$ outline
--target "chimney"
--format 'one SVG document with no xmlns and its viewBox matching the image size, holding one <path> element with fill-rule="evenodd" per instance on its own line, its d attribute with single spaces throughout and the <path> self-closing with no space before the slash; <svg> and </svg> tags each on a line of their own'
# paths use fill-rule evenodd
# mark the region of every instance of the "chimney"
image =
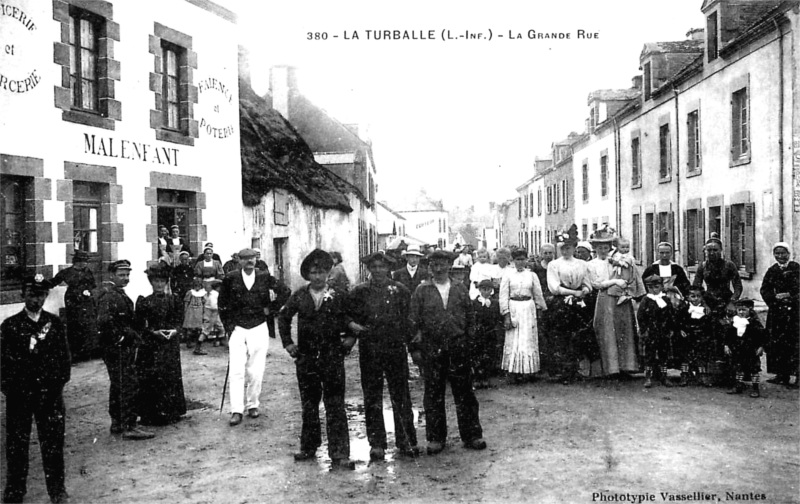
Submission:
<svg viewBox="0 0 800 504">
<path fill-rule="evenodd" d="M 238 45 L 238 68 L 239 78 L 244 81 L 247 85 L 252 87 L 251 80 L 250 68 L 249 59 L 249 52 L 244 46 Z"/>
<path fill-rule="evenodd" d="M 642 88 L 642 83 L 643 79 L 642 75 L 634 75 L 632 79 L 632 88 L 635 89 L 641 90 Z"/>
<path fill-rule="evenodd" d="M 703 40 L 704 38 L 704 28 L 691 28 L 686 34 L 687 38 L 690 40 Z"/>
<path fill-rule="evenodd" d="M 289 108 L 291 96 L 297 90 L 296 73 L 296 68 L 289 66 L 275 66 L 270 69 L 270 89 L 272 96 L 273 108 L 281 114 L 285 119 L 290 120 L 289 113 Z"/>
</svg>

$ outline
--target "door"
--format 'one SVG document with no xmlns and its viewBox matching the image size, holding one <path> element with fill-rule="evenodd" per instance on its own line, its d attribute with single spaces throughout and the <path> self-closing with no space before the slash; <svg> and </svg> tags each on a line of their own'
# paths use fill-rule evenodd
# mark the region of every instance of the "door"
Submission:
<svg viewBox="0 0 800 504">
<path fill-rule="evenodd" d="M 102 228 L 101 224 L 104 220 L 102 214 L 102 207 L 104 184 L 89 182 L 73 181 L 73 240 L 74 250 L 80 250 L 85 252 L 89 255 L 88 266 L 89 270 L 94 274 L 96 282 L 100 285 L 103 275 L 102 262 L 103 242 L 108 240 L 102 235 Z"/>
</svg>

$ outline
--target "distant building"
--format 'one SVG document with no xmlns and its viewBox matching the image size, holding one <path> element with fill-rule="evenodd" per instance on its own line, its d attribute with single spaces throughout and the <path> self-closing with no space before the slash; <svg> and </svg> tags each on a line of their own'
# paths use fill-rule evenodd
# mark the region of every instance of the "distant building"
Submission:
<svg viewBox="0 0 800 504">
<path fill-rule="evenodd" d="M 393 210 L 384 202 L 377 202 L 378 238 L 377 248 L 386 251 L 388 247 L 397 238 L 401 238 L 406 236 L 406 219 L 401 215 Z"/>
<path fill-rule="evenodd" d="M 407 233 L 429 245 L 436 245 L 441 248 L 445 248 L 450 245 L 449 238 L 448 214 L 444 209 L 441 201 L 430 198 L 423 190 L 409 206 L 397 212 L 406 219 L 406 227 Z"/>
</svg>

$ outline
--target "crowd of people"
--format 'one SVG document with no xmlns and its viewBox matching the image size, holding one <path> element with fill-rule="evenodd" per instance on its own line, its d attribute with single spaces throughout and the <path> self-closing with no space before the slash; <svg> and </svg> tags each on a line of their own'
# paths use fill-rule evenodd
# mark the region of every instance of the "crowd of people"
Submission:
<svg viewBox="0 0 800 504">
<path fill-rule="evenodd" d="M 320 402 L 324 403 L 328 448 L 332 469 L 353 469 L 345 404 L 345 358 L 357 343 L 370 460 L 382 461 L 389 446 L 383 416 L 383 387 L 387 386 L 395 422 L 395 448 L 399 456 L 418 457 L 419 451 L 409 388 L 409 359 L 419 368 L 424 386 L 426 452 L 433 456 L 447 448 L 446 385 L 451 385 L 460 439 L 467 449 L 486 449 L 475 389 L 497 386 L 502 375 L 511 383 L 527 382 L 539 377 L 568 384 L 594 376 L 625 380 L 644 370 L 644 387 L 675 385 L 667 370 L 680 369 L 679 386 L 727 384 L 731 394 L 742 393 L 749 381 L 752 397 L 759 397 L 760 358 L 765 351 L 772 382 L 796 388 L 800 361 L 800 265 L 791 260 L 791 246 L 781 241 L 772 247 L 776 263 L 766 272 L 760 292 L 768 308 L 766 329 L 755 314 L 753 300 L 741 298 L 742 286 L 737 266 L 722 257 L 722 242 L 714 235 L 705 243 L 705 256 L 691 283 L 684 269 L 674 262 L 670 243 L 658 244 L 658 260 L 640 274 L 628 242 L 609 228 L 599 230 L 587 241 L 579 241 L 574 224 L 554 245 L 545 245 L 536 257 L 521 249 L 425 251 L 411 244 L 400 251 L 378 252 L 360 258 L 370 275 L 367 281 L 351 286 L 340 253 L 315 249 L 303 259 L 299 271 L 306 284 L 292 292 L 272 275 L 256 250 L 244 248 L 223 265 L 210 242 L 196 260 L 174 227 L 171 238 L 162 228 L 158 246 L 159 259 L 144 271 L 154 292 L 133 302 L 124 292 L 133 268 L 128 260 L 113 261 L 100 287 L 86 267 L 87 254 L 76 250 L 72 265 L 49 281 L 37 274 L 23 284 L 24 310 L 5 320 L 0 328 L 3 392 L 6 396 L 8 477 L 3 502 L 21 502 L 25 494 L 31 419 L 37 422 L 48 491 L 52 502 L 65 502 L 63 443 L 66 413 L 61 391 L 70 378 L 70 354 L 79 359 L 100 353 L 108 370 L 110 432 L 127 440 L 151 439 L 155 435 L 140 426 L 174 424 L 186 413 L 180 351 L 182 339 L 202 356 L 204 341 L 228 345 L 229 363 L 225 386 L 229 394 L 231 428 L 258 416 L 269 340 L 276 337 L 275 320 L 282 345 L 295 362 L 302 421 L 296 462 L 312 459 L 322 444 Z M 66 282 L 66 331 L 59 318 L 42 309 L 51 287 Z"/>
</svg>

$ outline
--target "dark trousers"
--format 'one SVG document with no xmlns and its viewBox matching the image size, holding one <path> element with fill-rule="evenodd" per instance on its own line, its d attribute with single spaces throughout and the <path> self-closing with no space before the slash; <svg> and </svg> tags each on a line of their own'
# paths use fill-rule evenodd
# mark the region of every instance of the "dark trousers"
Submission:
<svg viewBox="0 0 800 504">
<path fill-rule="evenodd" d="M 54 498 L 65 490 L 64 483 L 65 476 L 64 459 L 65 409 L 61 388 L 53 391 L 44 391 L 38 390 L 25 393 L 12 393 L 6 396 L 6 444 L 7 480 L 4 496 L 6 502 L 21 502 L 27 490 L 26 482 L 29 468 L 28 453 L 30 440 L 32 417 L 36 423 L 48 494 Z"/>
<path fill-rule="evenodd" d="M 407 352 L 404 346 L 392 348 L 366 343 L 363 339 L 359 345 L 359 355 L 367 435 L 370 446 L 387 449 L 387 437 L 383 414 L 383 386 L 385 377 L 392 407 L 395 429 L 395 446 L 400 449 L 407 449 L 416 445 L 417 441 L 408 382 L 409 377 Z"/>
<path fill-rule="evenodd" d="M 329 456 L 333 459 L 349 458 L 349 434 L 344 399 L 345 389 L 344 351 L 340 347 L 321 352 L 318 356 L 304 355 L 297 359 L 296 369 L 302 407 L 301 451 L 315 451 L 321 444 L 321 428 L 319 414 L 319 402 L 323 401 L 326 413 L 326 425 Z"/>
<path fill-rule="evenodd" d="M 479 419 L 479 405 L 472 388 L 472 372 L 467 352 L 454 352 L 443 350 L 438 352 L 427 351 L 426 355 L 424 380 L 425 384 L 424 397 L 424 405 L 426 420 L 426 437 L 428 442 L 434 442 L 445 443 L 447 436 L 447 429 L 445 403 L 446 384 L 449 380 L 456 408 L 456 412 L 460 437 L 465 443 L 482 437 L 482 430 Z"/>
<path fill-rule="evenodd" d="M 274 339 L 276 338 L 275 317 L 272 313 L 266 316 L 266 317 L 268 332 L 270 338 Z"/>
<path fill-rule="evenodd" d="M 137 372 L 135 366 L 136 348 L 112 346 L 104 351 L 103 359 L 106 365 L 110 381 L 109 400 L 109 414 L 112 420 L 112 425 L 117 425 L 123 428 L 135 427 L 137 418 L 138 384 Z"/>
</svg>

